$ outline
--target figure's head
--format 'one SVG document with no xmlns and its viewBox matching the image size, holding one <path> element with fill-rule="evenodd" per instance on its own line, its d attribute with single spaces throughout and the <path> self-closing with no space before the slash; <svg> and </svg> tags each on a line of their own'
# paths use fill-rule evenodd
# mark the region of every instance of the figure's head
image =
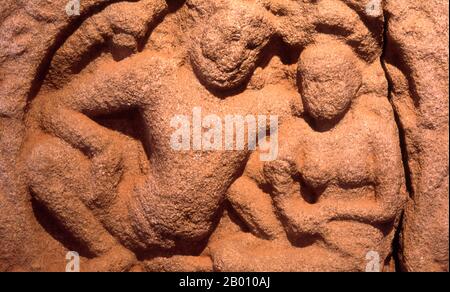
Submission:
<svg viewBox="0 0 450 292">
<path fill-rule="evenodd" d="M 349 47 L 336 41 L 312 45 L 304 50 L 301 55 L 298 68 L 298 81 L 302 97 L 305 110 L 310 117 L 317 121 L 333 121 L 342 117 L 349 108 L 362 83 L 362 75 L 357 56 L 353 52 Z"/>
<path fill-rule="evenodd" d="M 198 36 L 194 37 L 194 41 L 191 48 L 191 61 L 199 77 L 209 86 L 215 89 L 224 90 L 228 90 L 236 88 L 250 78 L 257 65 L 257 61 L 261 51 L 268 42 L 274 30 L 266 18 L 264 12 L 258 7 L 243 3 L 232 2 L 227 8 L 222 8 L 207 20 L 197 32 Z"/>
</svg>

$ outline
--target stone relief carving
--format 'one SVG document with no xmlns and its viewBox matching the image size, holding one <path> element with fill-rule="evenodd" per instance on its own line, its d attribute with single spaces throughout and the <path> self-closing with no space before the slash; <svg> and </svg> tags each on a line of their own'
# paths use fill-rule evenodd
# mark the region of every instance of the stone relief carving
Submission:
<svg viewBox="0 0 450 292">
<path fill-rule="evenodd" d="M 377 1 L 328 0 L 314 1 L 260 0 L 255 1 L 159 0 L 142 0 L 129 2 L 92 1 L 92 7 L 82 3 L 82 14 L 76 23 L 68 23 L 69 16 L 53 16 L 51 7 L 36 8 L 41 14 L 26 9 L 39 23 L 40 18 L 59 24 L 58 41 L 53 45 L 46 44 L 33 77 L 23 76 L 30 85 L 24 101 L 13 101 L 0 95 L 0 154 L 0 217 L 3 255 L 0 259 L 0 270 L 64 270 L 64 254 L 72 249 L 81 254 L 83 271 L 366 271 L 368 253 L 377 253 L 383 271 L 408 270 L 448 270 L 448 234 L 441 228 L 448 225 L 448 196 L 439 189 L 448 189 L 448 163 L 436 159 L 449 154 L 442 148 L 427 149 L 425 137 L 433 137 L 448 147 L 448 107 L 438 107 L 447 99 L 448 83 L 442 79 L 449 71 L 441 66 L 445 47 L 439 48 L 434 62 L 440 83 L 434 82 L 429 96 L 423 80 L 435 77 L 419 70 L 421 59 L 408 50 L 413 40 L 402 39 L 405 6 Z M 175 116 L 191 117 L 196 108 L 200 108 L 202 117 L 212 114 L 222 121 L 231 116 L 278 116 L 276 160 L 261 161 L 262 148 L 252 151 L 249 137 L 244 147 L 236 150 L 191 149 L 180 151 L 172 147 Z M 436 248 L 414 248 L 420 229 L 417 223 L 427 208 L 439 209 L 425 234 L 442 233 Z M 433 174 L 440 208 L 426 205 L 421 201 L 428 196 L 420 164 L 431 160 L 440 172 Z M 0 62 L 7 69 L 9 56 L 19 56 L 33 45 L 27 42 L 20 52 L 19 40 L 12 38 L 17 46 L 15 52 L 10 45 Z M 5 33 L 9 19 L 24 19 L 5 9 L 6 20 L 0 29 L 2 44 L 10 38 Z M 5 70 L 5 96 L 21 95 L 7 78 L 14 70 Z M 19 248 L 13 244 L 23 237 L 42 242 Z M 11 237 L 23 221 L 27 227 L 17 233 L 20 239 Z M 403 21 L 400 27 L 394 22 L 391 32 L 388 21 Z M 423 251 L 428 261 L 416 258 Z M 196 135 L 188 128 L 191 143 Z M 429 117 L 438 110 L 440 119 Z M 24 10 L 11 5 L 11 12 Z M 429 4 L 437 9 L 445 4 Z"/>
<path fill-rule="evenodd" d="M 338 42 L 311 45 L 302 52 L 299 64 L 299 75 L 303 102 L 305 106 L 304 119 L 297 118 L 284 123 L 280 129 L 280 153 L 277 161 L 260 164 L 257 158 L 251 159 L 242 177 L 230 188 L 228 198 L 238 217 L 244 219 L 246 226 L 256 237 L 273 240 L 271 244 L 241 233 L 242 239 L 234 237 L 219 240 L 216 253 L 221 267 L 233 270 L 269 269 L 286 270 L 352 270 L 364 267 L 366 250 L 383 250 L 383 258 L 388 258 L 391 248 L 390 243 L 406 198 L 404 189 L 400 150 L 397 141 L 398 135 L 389 105 L 381 96 L 361 94 L 362 68 L 352 50 Z M 244 264 L 234 261 L 236 252 L 242 252 L 248 260 Z M 288 249 L 282 256 L 276 250 L 281 250 L 284 242 L 288 242 Z M 306 259 L 313 258 L 315 254 L 320 255 L 313 264 Z M 349 237 L 343 234 L 360 234 Z M 264 247 L 263 252 L 257 247 Z"/>
</svg>

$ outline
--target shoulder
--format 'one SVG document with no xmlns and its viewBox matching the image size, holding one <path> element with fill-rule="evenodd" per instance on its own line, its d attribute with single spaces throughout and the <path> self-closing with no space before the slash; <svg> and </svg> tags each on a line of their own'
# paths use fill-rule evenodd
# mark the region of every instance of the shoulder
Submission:
<svg viewBox="0 0 450 292">
<path fill-rule="evenodd" d="M 398 137 L 398 130 L 393 110 L 390 106 L 387 100 L 387 105 L 383 102 L 382 106 L 376 105 L 368 106 L 362 105 L 358 106 L 355 110 L 355 115 L 359 125 L 360 131 L 364 131 L 369 134 L 372 138 L 385 140 L 388 139 L 395 141 Z"/>
</svg>

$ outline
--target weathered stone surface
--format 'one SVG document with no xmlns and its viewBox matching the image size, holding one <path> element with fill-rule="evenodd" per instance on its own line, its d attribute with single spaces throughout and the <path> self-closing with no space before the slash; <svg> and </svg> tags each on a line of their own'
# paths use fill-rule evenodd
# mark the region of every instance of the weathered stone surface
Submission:
<svg viewBox="0 0 450 292">
<path fill-rule="evenodd" d="M 388 21 L 386 58 L 387 70 L 392 83 L 391 98 L 399 120 L 399 126 L 402 132 L 405 155 L 407 159 L 407 172 L 410 176 L 409 180 L 411 197 L 405 212 L 400 242 L 402 247 L 400 253 L 403 270 L 411 271 L 448 271 L 449 205 L 448 173 L 449 116 L 448 101 L 448 43 L 449 39 L 448 22 L 448 1 L 388 1 L 386 6 Z"/>
<path fill-rule="evenodd" d="M 443 1 L 367 1 L 337 0 L 305 1 L 277 0 L 199 0 L 81 1 L 80 15 L 68 16 L 65 10 L 68 0 L 39 1 L 5 1 L 0 10 L 0 271 L 65 271 L 67 251 L 77 251 L 81 256 L 81 271 L 363 271 L 368 270 L 447 271 L 448 267 L 448 5 Z M 264 144 L 253 150 L 250 138 L 228 150 L 226 122 L 230 115 L 252 118 L 277 116 L 276 131 L 268 126 L 253 130 L 270 135 L 274 157 L 266 162 Z M 175 128 L 186 126 L 189 143 L 181 144 L 173 139 Z M 253 133 L 250 124 L 240 129 L 243 137 Z M 230 136 L 240 138 L 239 131 Z"/>
</svg>

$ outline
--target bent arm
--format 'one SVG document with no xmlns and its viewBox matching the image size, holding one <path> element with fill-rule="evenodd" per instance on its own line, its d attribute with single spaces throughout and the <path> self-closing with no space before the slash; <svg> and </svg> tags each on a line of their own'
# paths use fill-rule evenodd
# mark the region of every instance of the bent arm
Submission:
<svg viewBox="0 0 450 292">
<path fill-rule="evenodd" d="M 133 108 L 141 108 L 150 104 L 156 96 L 154 82 L 158 79 L 153 73 L 156 67 L 160 67 L 161 60 L 155 57 L 150 57 L 145 56 L 134 56 L 122 62 L 105 67 L 101 67 L 98 71 L 75 80 L 63 89 L 47 97 L 41 108 L 40 124 L 44 130 L 66 141 L 74 147 L 92 154 L 96 154 L 109 145 L 117 137 L 117 133 L 102 127 L 90 118 L 100 115 L 123 111 Z"/>
</svg>

